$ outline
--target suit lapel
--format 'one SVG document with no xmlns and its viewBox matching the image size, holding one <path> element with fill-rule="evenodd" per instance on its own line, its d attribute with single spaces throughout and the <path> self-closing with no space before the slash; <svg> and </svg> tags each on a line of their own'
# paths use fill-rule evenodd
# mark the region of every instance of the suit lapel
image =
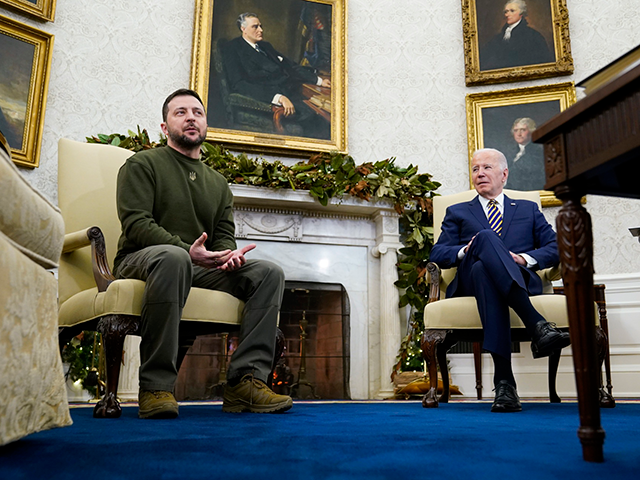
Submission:
<svg viewBox="0 0 640 480">
<path fill-rule="evenodd" d="M 504 198 L 503 230 L 503 238 L 507 235 L 510 224 L 516 213 L 518 206 L 518 204 L 516 200 L 511 199 L 505 195 Z"/>
<path fill-rule="evenodd" d="M 490 226 L 483 208 L 479 200 L 477 195 L 475 198 L 468 203 L 469 208 L 471 212 L 478 221 L 486 228 L 490 228 Z"/>
</svg>

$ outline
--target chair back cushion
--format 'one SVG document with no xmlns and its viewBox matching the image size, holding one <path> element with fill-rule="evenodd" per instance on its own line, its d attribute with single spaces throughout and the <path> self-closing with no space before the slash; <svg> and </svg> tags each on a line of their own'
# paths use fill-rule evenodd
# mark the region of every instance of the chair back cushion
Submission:
<svg viewBox="0 0 640 480">
<path fill-rule="evenodd" d="M 96 226 L 100 227 L 105 237 L 109 264 L 112 265 L 121 228 L 116 209 L 116 182 L 119 169 L 133 152 L 122 148 L 108 145 L 84 143 L 62 138 L 59 142 L 58 157 L 58 202 L 64 220 L 66 232 L 70 233 Z M 92 271 L 91 253 L 90 248 L 83 248 L 62 255 L 60 262 L 59 279 L 60 304 L 78 292 L 95 287 L 95 282 Z"/>
</svg>

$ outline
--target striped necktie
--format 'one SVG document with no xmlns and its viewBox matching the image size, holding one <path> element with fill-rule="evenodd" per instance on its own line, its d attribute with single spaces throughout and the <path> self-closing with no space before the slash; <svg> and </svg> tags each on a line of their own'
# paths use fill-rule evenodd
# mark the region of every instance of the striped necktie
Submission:
<svg viewBox="0 0 640 480">
<path fill-rule="evenodd" d="M 497 203 L 494 198 L 488 204 L 488 219 L 490 226 L 493 231 L 499 235 L 501 235 L 503 219 L 503 217 L 498 207 Z"/>
</svg>

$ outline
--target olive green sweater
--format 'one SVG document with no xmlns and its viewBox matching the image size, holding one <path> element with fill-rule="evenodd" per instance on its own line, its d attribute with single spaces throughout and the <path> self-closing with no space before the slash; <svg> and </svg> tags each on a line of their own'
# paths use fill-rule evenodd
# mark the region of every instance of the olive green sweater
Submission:
<svg viewBox="0 0 640 480">
<path fill-rule="evenodd" d="M 169 244 L 178 246 L 188 251 L 193 242 L 204 232 L 209 236 L 205 244 L 207 250 L 216 251 L 237 248 L 235 241 L 235 228 L 232 210 L 233 196 L 224 177 L 199 161 L 188 157 L 167 146 L 139 152 L 128 159 L 119 172 L 117 182 L 117 209 L 122 231 L 114 264 L 115 269 L 127 254 L 152 245 Z"/>
</svg>

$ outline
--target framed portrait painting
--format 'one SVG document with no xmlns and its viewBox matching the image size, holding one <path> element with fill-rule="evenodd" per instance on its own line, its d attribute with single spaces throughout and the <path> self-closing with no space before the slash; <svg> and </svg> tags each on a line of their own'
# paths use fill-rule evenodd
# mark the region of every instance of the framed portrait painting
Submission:
<svg viewBox="0 0 640 480">
<path fill-rule="evenodd" d="M 303 152 L 334 151 L 347 152 L 346 33 L 346 0 L 196 0 L 195 22 L 191 71 L 191 87 L 200 94 L 207 109 L 208 132 L 207 140 L 233 148 L 291 154 Z"/>
<path fill-rule="evenodd" d="M 46 21 L 54 21 L 55 10 L 56 4 L 56 0 L 0 0 L 0 5 L 6 5 L 18 11 L 26 13 Z"/>
<path fill-rule="evenodd" d="M 502 152 L 507 159 L 509 173 L 506 188 L 525 191 L 540 190 L 542 206 L 561 205 L 552 192 L 544 191 L 545 173 L 543 145 L 531 142 L 531 133 L 539 126 L 576 102 L 576 94 L 573 82 L 567 82 L 558 84 L 480 93 L 467 95 L 466 100 L 470 186 L 471 182 L 471 157 L 476 150 L 483 148 L 494 148 Z"/>
<path fill-rule="evenodd" d="M 46 103 L 53 42 L 54 37 L 50 34 L 0 15 L 0 129 L 11 147 L 12 158 L 16 164 L 28 167 L 38 167 Z"/>
<path fill-rule="evenodd" d="M 571 53 L 569 29 L 569 16 L 565 0 L 462 0 L 463 31 L 465 62 L 465 80 L 467 86 L 509 82 L 571 74 L 573 70 L 573 61 Z"/>
</svg>

